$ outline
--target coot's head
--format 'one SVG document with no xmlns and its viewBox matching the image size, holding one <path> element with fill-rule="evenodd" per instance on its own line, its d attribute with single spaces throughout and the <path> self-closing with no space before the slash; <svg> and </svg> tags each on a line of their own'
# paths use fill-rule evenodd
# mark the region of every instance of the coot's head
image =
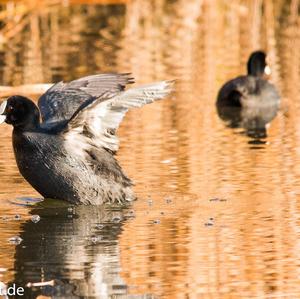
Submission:
<svg viewBox="0 0 300 299">
<path fill-rule="evenodd" d="M 29 129 L 37 127 L 39 124 L 39 111 L 35 104 L 30 100 L 25 97 L 21 96 L 12 96 L 2 103 L 0 107 L 0 123 L 5 122 L 12 125 L 16 128 L 23 129 Z"/>
<path fill-rule="evenodd" d="M 254 51 L 250 56 L 247 65 L 248 75 L 257 76 L 261 77 L 266 74 L 267 75 L 271 74 L 270 73 L 270 69 L 266 61 L 266 54 L 262 51 Z"/>
</svg>

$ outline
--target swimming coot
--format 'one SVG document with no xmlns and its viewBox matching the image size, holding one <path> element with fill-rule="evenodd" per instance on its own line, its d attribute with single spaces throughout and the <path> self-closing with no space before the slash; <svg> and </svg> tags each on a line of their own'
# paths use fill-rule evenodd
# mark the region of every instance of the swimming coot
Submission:
<svg viewBox="0 0 300 299">
<path fill-rule="evenodd" d="M 247 134 L 251 137 L 266 137 L 266 125 L 274 119 L 279 109 L 280 101 L 280 97 L 276 87 L 265 79 L 264 80 L 264 75 L 270 71 L 270 69 L 266 62 L 266 54 L 261 51 L 255 51 L 250 56 L 247 65 L 248 74 L 243 76 L 238 77 L 229 81 L 222 86 L 217 97 L 217 111 L 221 119 L 228 122 L 230 127 L 242 127 L 246 129 Z"/>
<path fill-rule="evenodd" d="M 280 97 L 274 85 L 265 80 L 263 76 L 268 73 L 270 69 L 266 62 L 266 54 L 262 51 L 255 51 L 250 56 L 247 65 L 248 74 L 246 75 L 240 76 L 229 81 L 222 86 L 218 94 L 217 101 L 217 105 L 229 106 L 246 107 L 257 106 L 279 105 Z"/>
<path fill-rule="evenodd" d="M 37 108 L 34 102 L 22 96 L 12 96 L 2 103 L 0 109 L 0 121 L 13 125 L 13 145 L 15 156 L 19 170 L 26 180 L 45 198 L 62 199 L 78 204 L 124 203 L 136 199 L 132 190 L 132 182 L 123 172 L 114 155 L 118 149 L 118 139 L 115 133 L 128 109 L 141 106 L 163 98 L 171 92 L 173 81 L 164 81 L 137 87 L 125 90 L 126 85 L 133 83 L 133 78 L 128 74 L 117 74 L 109 73 L 89 76 L 67 83 L 60 82 L 54 85 L 44 94 L 40 97 Z"/>
</svg>

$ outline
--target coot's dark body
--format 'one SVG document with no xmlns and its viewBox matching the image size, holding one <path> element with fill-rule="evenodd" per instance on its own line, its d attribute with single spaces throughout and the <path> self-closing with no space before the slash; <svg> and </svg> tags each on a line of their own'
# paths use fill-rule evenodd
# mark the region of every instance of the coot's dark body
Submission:
<svg viewBox="0 0 300 299">
<path fill-rule="evenodd" d="M 274 85 L 270 83 L 266 80 L 252 75 L 248 75 L 246 76 L 240 76 L 236 78 L 229 81 L 222 86 L 218 93 L 217 100 L 217 105 L 220 106 L 242 107 L 265 106 L 269 106 L 278 105 L 280 102 L 280 97 Z"/>
<path fill-rule="evenodd" d="M 129 201 L 134 199 L 134 195 L 131 189 L 132 184 L 131 180 L 125 176 L 119 165 L 111 153 L 104 149 L 91 148 L 87 153 L 84 160 L 76 155 L 71 155 L 64 147 L 64 141 L 59 135 L 40 132 L 25 132 L 13 130 L 13 145 L 16 159 L 19 170 L 23 177 L 45 198 L 63 199 L 74 203 L 95 204 L 102 204 L 104 199 L 107 202 L 121 202 L 125 199 Z"/>
<path fill-rule="evenodd" d="M 14 126 L 13 135 L 13 145 L 18 168 L 26 180 L 45 198 L 63 199 L 75 203 L 91 204 L 114 203 L 123 203 L 127 201 L 132 201 L 135 197 L 131 188 L 132 182 L 122 171 L 114 156 L 118 148 L 118 142 L 115 132 L 128 109 L 132 107 L 138 107 L 164 97 L 170 92 L 171 82 L 165 81 L 134 88 L 124 91 L 125 85 L 133 81 L 127 74 L 102 74 L 79 79 L 68 84 L 60 83 L 56 84 L 40 98 L 39 105 L 42 116 L 43 122 L 39 122 L 39 110 L 30 100 L 20 96 L 10 97 L 0 108 L 0 115 L 4 121 Z"/>
</svg>

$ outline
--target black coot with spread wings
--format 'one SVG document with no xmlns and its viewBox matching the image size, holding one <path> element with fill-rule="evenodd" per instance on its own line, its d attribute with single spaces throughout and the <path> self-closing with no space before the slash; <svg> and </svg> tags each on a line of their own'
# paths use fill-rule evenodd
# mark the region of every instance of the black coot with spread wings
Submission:
<svg viewBox="0 0 300 299">
<path fill-rule="evenodd" d="M 113 154 L 118 150 L 118 139 L 115 132 L 128 109 L 141 106 L 163 98 L 171 92 L 172 86 L 172 81 L 163 81 L 125 90 L 125 86 L 134 82 L 129 74 L 100 74 L 82 78 L 66 84 L 62 82 L 56 84 L 40 97 L 38 104 L 39 108 L 30 100 L 21 96 L 12 96 L 2 103 L 0 109 L 0 121 L 13 125 L 13 145 L 18 168 L 26 180 L 45 198 L 64 199 L 76 204 L 80 203 L 87 204 L 120 203 L 133 200 L 135 197 L 131 188 L 132 182 L 123 172 Z"/>
</svg>

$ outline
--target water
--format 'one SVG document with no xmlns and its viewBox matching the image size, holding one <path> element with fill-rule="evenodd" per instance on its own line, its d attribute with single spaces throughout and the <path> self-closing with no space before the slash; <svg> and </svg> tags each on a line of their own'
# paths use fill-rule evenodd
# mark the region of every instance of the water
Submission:
<svg viewBox="0 0 300 299">
<path fill-rule="evenodd" d="M 119 131 L 121 143 L 118 159 L 125 171 L 134 181 L 139 200 L 126 210 L 115 208 L 74 207 L 57 202 L 38 202 L 39 195 L 22 179 L 17 170 L 11 149 L 11 128 L 3 124 L 0 129 L 0 281 L 24 286 L 31 283 L 25 292 L 28 299 L 42 294 L 52 298 L 300 298 L 300 258 L 299 254 L 300 226 L 300 95 L 300 47 L 298 1 L 257 0 L 253 1 L 202 1 L 131 0 L 104 4 L 97 0 L 88 5 L 79 1 L 18 6 L 22 4 L 2 6 L 7 16 L 1 26 L 1 52 L 0 83 L 14 88 L 2 88 L 2 96 L 20 92 L 36 99 L 40 91 L 38 83 L 49 83 L 59 80 L 69 80 L 93 73 L 111 71 L 132 72 L 138 84 L 157 80 L 177 78 L 176 91 L 169 99 L 128 113 Z M 270 79 L 279 89 L 282 99 L 282 105 L 276 117 L 267 128 L 267 137 L 256 139 L 247 136 L 242 128 L 230 128 L 218 117 L 215 102 L 218 90 L 225 81 L 245 72 L 245 64 L 251 51 L 262 48 L 268 52 L 272 73 Z M 40 282 L 49 282 L 48 286 L 40 287 L 31 285 Z M 15 10 L 22 15 L 13 18 Z"/>
</svg>

